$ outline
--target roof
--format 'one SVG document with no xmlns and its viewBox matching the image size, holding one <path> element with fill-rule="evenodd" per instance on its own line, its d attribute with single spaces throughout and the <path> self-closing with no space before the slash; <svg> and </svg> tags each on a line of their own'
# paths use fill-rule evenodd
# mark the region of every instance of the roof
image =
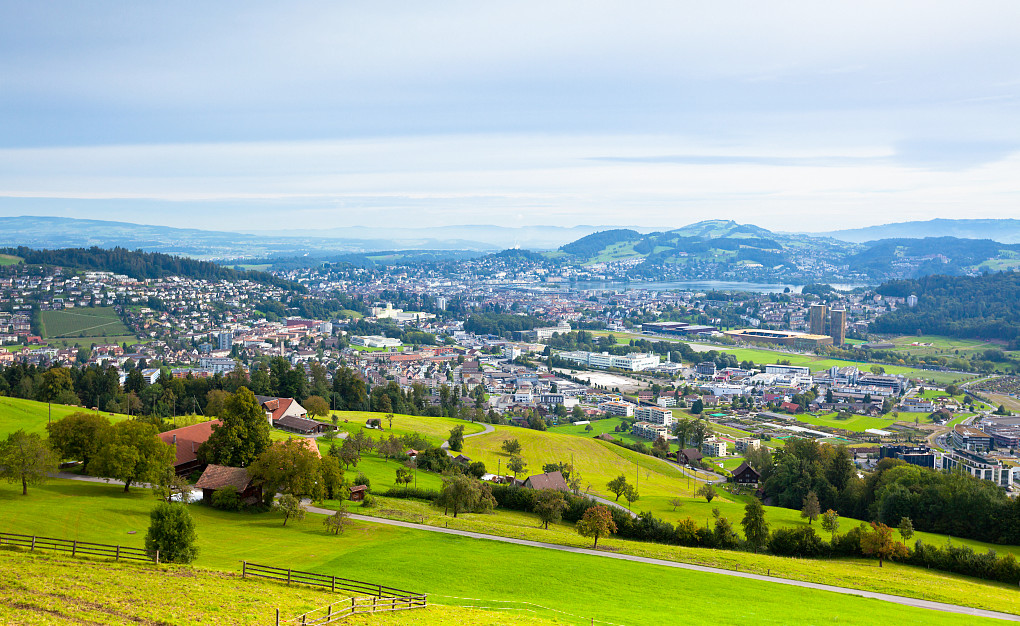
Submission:
<svg viewBox="0 0 1020 626">
<path fill-rule="evenodd" d="M 197 460 L 197 451 L 199 446 L 210 438 L 214 426 L 222 425 L 222 420 L 212 420 L 164 432 L 159 434 L 160 439 L 165 443 L 175 445 L 176 453 L 175 466 L 177 466 Z"/>
<path fill-rule="evenodd" d="M 737 476 L 745 472 L 745 471 L 749 471 L 759 478 L 760 478 L 760 473 L 752 467 L 745 461 L 731 472 L 733 476 Z"/>
<path fill-rule="evenodd" d="M 195 485 L 199 489 L 210 489 L 214 490 L 229 486 L 233 486 L 239 491 L 243 491 L 251 484 L 251 478 L 246 468 L 239 468 L 210 464 Z"/>
<path fill-rule="evenodd" d="M 350 488 L 350 493 L 354 493 L 362 491 L 367 491 L 368 487 L 365 485 L 355 485 Z"/>
<path fill-rule="evenodd" d="M 313 419 L 291 416 L 285 416 L 278 419 L 274 419 L 274 425 L 278 425 L 297 430 L 309 432 L 315 430 L 321 423 Z"/>
<path fill-rule="evenodd" d="M 560 471 L 555 471 L 531 476 L 524 481 L 524 485 L 537 490 L 548 489 L 567 491 L 568 487 Z"/>
<path fill-rule="evenodd" d="M 690 460 L 699 460 L 703 458 L 703 456 L 699 449 L 692 448 L 688 448 L 686 449 L 681 449 L 678 453 Z"/>
<path fill-rule="evenodd" d="M 291 440 L 296 440 L 301 445 L 311 450 L 315 453 L 317 457 L 322 458 L 322 456 L 317 444 L 317 443 L 314 439 L 306 437 L 298 437 Z"/>
<path fill-rule="evenodd" d="M 979 429 L 964 425 L 955 425 L 955 431 L 962 436 L 967 437 L 989 437 L 991 436 Z"/>
</svg>

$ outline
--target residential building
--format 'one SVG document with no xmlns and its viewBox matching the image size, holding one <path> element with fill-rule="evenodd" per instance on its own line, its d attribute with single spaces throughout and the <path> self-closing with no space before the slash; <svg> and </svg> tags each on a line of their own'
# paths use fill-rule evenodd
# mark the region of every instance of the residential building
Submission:
<svg viewBox="0 0 1020 626">
<path fill-rule="evenodd" d="M 666 409 L 656 406 L 639 406 L 634 411 L 634 417 L 640 421 L 646 421 L 655 424 L 659 424 L 668 427 L 672 425 L 674 421 L 672 410 Z"/>
<path fill-rule="evenodd" d="M 811 334 L 816 335 L 826 335 L 826 317 L 828 309 L 825 304 L 812 304 L 809 310 L 809 329 Z"/>
<path fill-rule="evenodd" d="M 670 438 L 669 428 L 664 425 L 651 423 L 644 421 L 638 421 L 632 427 L 632 435 L 654 441 L 659 438 L 668 439 Z"/>
<path fill-rule="evenodd" d="M 607 401 L 599 404 L 599 409 L 605 413 L 615 416 L 630 417 L 634 416 L 634 405 L 627 402 L 619 401 Z"/>
<path fill-rule="evenodd" d="M 711 457 L 722 457 L 727 455 L 727 445 L 725 441 L 716 439 L 717 440 L 706 441 L 702 443 L 702 449 L 701 451 L 704 456 Z"/>
<path fill-rule="evenodd" d="M 743 438 L 739 438 L 735 440 L 735 448 L 737 453 L 746 453 L 748 450 L 760 448 L 761 444 L 759 439 L 748 437 Z"/>
<path fill-rule="evenodd" d="M 846 310 L 842 309 L 834 309 L 830 311 L 829 328 L 829 335 L 832 339 L 832 345 L 839 346 L 845 344 L 845 337 L 847 314 Z"/>
</svg>

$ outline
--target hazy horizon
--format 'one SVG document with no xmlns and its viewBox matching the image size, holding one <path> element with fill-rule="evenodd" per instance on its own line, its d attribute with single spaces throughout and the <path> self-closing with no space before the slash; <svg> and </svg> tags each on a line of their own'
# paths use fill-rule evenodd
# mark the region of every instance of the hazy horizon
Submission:
<svg viewBox="0 0 1020 626">
<path fill-rule="evenodd" d="M 478 225 L 636 225 L 641 228 L 675 228 L 706 219 L 729 219 L 778 231 L 819 232 L 933 218 L 1014 218 L 1020 189 L 1020 118 L 1018 114 L 1020 5 L 1006 1 L 946 4 L 865 2 L 842 6 L 804 2 L 752 3 L 472 3 L 422 4 L 242 3 L 147 5 L 6 2 L 0 33 L 0 121 L 0 216 L 43 215 L 227 231 Z"/>
</svg>

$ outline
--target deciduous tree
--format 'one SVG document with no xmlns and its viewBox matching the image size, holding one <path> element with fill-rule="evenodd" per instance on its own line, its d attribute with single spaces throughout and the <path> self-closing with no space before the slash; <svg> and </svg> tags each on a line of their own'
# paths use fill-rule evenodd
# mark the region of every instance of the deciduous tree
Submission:
<svg viewBox="0 0 1020 626">
<path fill-rule="evenodd" d="M 49 442 L 52 449 L 60 455 L 62 460 L 78 460 L 86 467 L 99 448 L 106 432 L 110 427 L 110 422 L 105 416 L 92 412 L 76 412 L 57 421 L 48 424 Z"/>
<path fill-rule="evenodd" d="M 862 534 L 860 541 L 862 552 L 869 556 L 873 555 L 878 557 L 880 568 L 885 559 L 893 559 L 899 557 L 906 557 L 908 553 L 907 547 L 892 538 L 892 529 L 884 524 L 871 521 L 871 530 Z"/>
<path fill-rule="evenodd" d="M 450 432 L 448 442 L 449 447 L 452 451 L 459 452 L 463 449 L 464 435 L 464 425 L 458 425 L 451 429 Z"/>
<path fill-rule="evenodd" d="M 90 474 L 123 481 L 127 492 L 132 482 L 153 482 L 164 476 L 167 469 L 173 466 L 176 455 L 174 446 L 165 443 L 157 437 L 158 429 L 153 425 L 134 420 L 127 420 L 116 424 L 111 427 L 100 448 L 87 468 Z"/>
<path fill-rule="evenodd" d="M 594 543 L 593 547 L 597 549 L 597 544 L 600 537 L 615 533 L 617 529 L 616 525 L 608 508 L 602 505 L 595 505 L 587 509 L 584 513 L 581 519 L 577 522 L 576 529 L 581 536 L 594 538 Z"/>
<path fill-rule="evenodd" d="M 616 496 L 615 501 L 619 501 L 620 496 L 625 494 L 629 485 L 624 474 L 620 474 L 619 476 L 611 480 L 607 484 L 607 489 Z"/>
<path fill-rule="evenodd" d="M 18 430 L 8 435 L 5 441 L 0 442 L 0 476 L 5 478 L 12 483 L 20 482 L 22 486 L 22 496 L 27 494 L 29 484 L 35 485 L 44 482 L 49 472 L 55 471 L 58 464 L 56 456 L 45 441 L 36 433 L 27 433 L 23 430 Z"/>
<path fill-rule="evenodd" d="M 159 502 L 150 513 L 150 525 L 145 538 L 145 550 L 154 559 L 158 551 L 160 562 L 177 563 L 188 563 L 194 560 L 199 552 L 198 547 L 194 545 L 197 538 L 194 523 L 188 510 L 184 504 L 176 503 Z"/>
<path fill-rule="evenodd" d="M 814 491 L 810 491 L 804 499 L 800 517 L 809 519 L 809 525 L 817 518 L 820 513 L 820 507 L 817 495 Z"/>
<path fill-rule="evenodd" d="M 305 515 L 305 510 L 302 505 L 299 498 L 290 494 L 284 494 L 275 502 L 273 508 L 277 511 L 283 513 L 283 526 L 286 526 L 287 522 L 291 519 L 298 521 L 302 520 Z"/>
<path fill-rule="evenodd" d="M 545 489 L 536 493 L 533 510 L 542 522 L 546 530 L 550 522 L 555 523 L 560 521 L 563 510 L 568 506 L 562 492 L 550 489 Z"/>
<path fill-rule="evenodd" d="M 765 511 L 760 501 L 756 498 L 752 498 L 750 502 L 745 506 L 745 513 L 741 522 L 747 542 L 753 547 L 756 553 L 762 547 L 767 544 L 769 537 L 769 531 L 768 524 L 765 518 Z"/>
<path fill-rule="evenodd" d="M 262 453 L 250 467 L 249 472 L 253 480 L 262 486 L 263 492 L 269 497 L 278 492 L 300 497 L 312 495 L 321 476 L 320 467 L 321 461 L 317 453 L 299 439 L 290 439 L 275 443 Z"/>
<path fill-rule="evenodd" d="M 264 410 L 259 404 L 252 392 L 244 387 L 240 387 L 237 391 L 225 400 L 220 424 L 212 426 L 212 433 L 208 440 L 199 447 L 198 456 L 203 462 L 235 467 L 247 467 L 257 459 L 270 445 L 270 426 Z"/>
<path fill-rule="evenodd" d="M 717 493 L 715 487 L 709 483 L 705 483 L 697 490 L 697 494 L 705 498 L 708 503 L 709 503 L 716 497 Z"/>
<path fill-rule="evenodd" d="M 521 456 L 515 454 L 511 455 L 510 459 L 507 463 L 507 469 L 513 473 L 515 480 L 518 475 L 526 471 L 527 467 L 527 464 Z"/>
<path fill-rule="evenodd" d="M 501 445 L 501 449 L 509 455 L 521 454 L 522 447 L 519 441 L 516 438 L 512 439 L 504 440 Z"/>
<path fill-rule="evenodd" d="M 303 403 L 308 415 L 314 418 L 321 418 L 329 415 L 329 404 L 323 397 L 316 395 L 312 395 L 305 399 Z"/>
<path fill-rule="evenodd" d="M 840 524 L 838 513 L 832 509 L 828 509 L 822 516 L 821 524 L 823 529 L 830 533 L 834 536 L 837 532 Z"/>
</svg>

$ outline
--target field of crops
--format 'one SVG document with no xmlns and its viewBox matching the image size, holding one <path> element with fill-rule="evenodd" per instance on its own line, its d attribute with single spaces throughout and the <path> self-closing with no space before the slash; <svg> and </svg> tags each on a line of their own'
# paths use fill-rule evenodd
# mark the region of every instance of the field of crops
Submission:
<svg viewBox="0 0 1020 626">
<path fill-rule="evenodd" d="M 41 312 L 41 332 L 43 337 L 52 343 L 66 345 L 88 345 L 92 343 L 121 343 L 127 341 L 133 342 L 137 340 L 124 324 L 115 310 L 111 307 L 96 307 L 46 311 Z"/>
</svg>

